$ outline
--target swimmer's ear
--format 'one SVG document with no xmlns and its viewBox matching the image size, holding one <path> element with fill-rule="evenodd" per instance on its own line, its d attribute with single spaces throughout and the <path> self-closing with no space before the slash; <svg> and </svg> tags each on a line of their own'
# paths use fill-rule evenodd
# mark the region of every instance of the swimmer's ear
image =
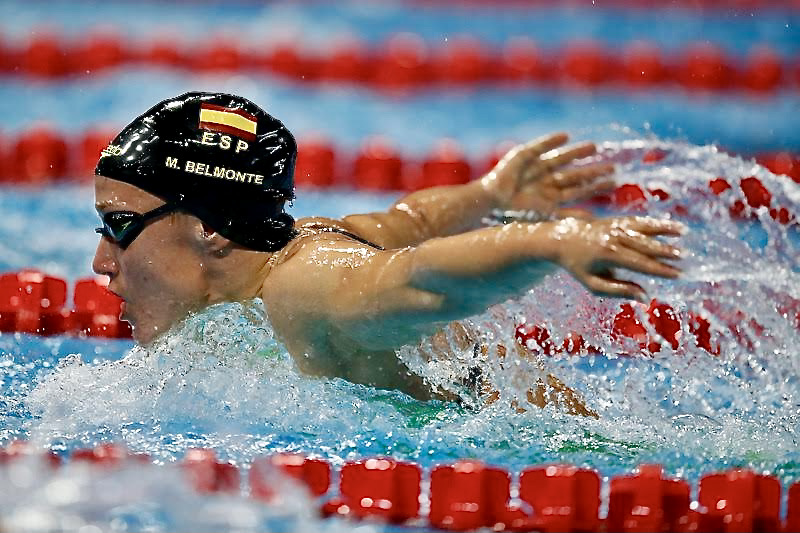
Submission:
<svg viewBox="0 0 800 533">
<path fill-rule="evenodd" d="M 224 257 L 229 254 L 233 247 L 233 243 L 228 239 L 217 232 L 204 222 L 200 222 L 200 243 L 204 250 L 205 251 L 217 257 Z"/>
</svg>

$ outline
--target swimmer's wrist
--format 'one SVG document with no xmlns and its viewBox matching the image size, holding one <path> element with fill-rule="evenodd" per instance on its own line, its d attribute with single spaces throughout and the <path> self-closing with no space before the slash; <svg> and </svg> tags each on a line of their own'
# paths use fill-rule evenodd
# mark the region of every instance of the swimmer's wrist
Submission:
<svg viewBox="0 0 800 533">
<path fill-rule="evenodd" d="M 507 187 L 503 187 L 498 173 L 494 171 L 490 171 L 478 181 L 482 191 L 489 198 L 490 209 L 494 210 L 507 208 L 511 202 L 512 192 L 507 190 Z"/>
<path fill-rule="evenodd" d="M 534 223 L 518 221 L 513 221 L 505 225 L 494 229 L 502 234 L 508 234 L 515 242 L 512 246 L 516 248 L 520 259 L 548 261 L 560 265 L 566 239 L 560 234 L 558 226 L 559 222 L 547 221 Z"/>
</svg>

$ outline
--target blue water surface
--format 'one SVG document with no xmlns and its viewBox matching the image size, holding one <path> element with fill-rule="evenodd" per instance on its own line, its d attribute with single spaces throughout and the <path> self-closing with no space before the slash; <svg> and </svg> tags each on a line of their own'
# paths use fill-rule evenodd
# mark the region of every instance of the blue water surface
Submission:
<svg viewBox="0 0 800 533">
<path fill-rule="evenodd" d="M 800 213 L 800 190 L 788 178 L 771 174 L 750 160 L 727 156 L 710 144 L 743 153 L 800 149 L 800 134 L 794 124 L 800 96 L 790 89 L 760 100 L 740 93 L 703 95 L 668 89 L 639 92 L 474 87 L 464 91 L 424 90 L 400 97 L 347 86 L 305 86 L 256 73 L 202 76 L 175 71 L 125 68 L 98 75 L 43 82 L 8 75 L 0 84 L 1 133 L 11 136 L 44 121 L 73 141 L 95 124 L 118 128 L 158 101 L 187 90 L 222 90 L 246 95 L 280 118 L 300 137 L 321 132 L 343 149 L 354 150 L 369 134 L 387 135 L 405 155 L 422 156 L 443 136 L 459 140 L 470 160 L 477 163 L 502 139 L 522 140 L 558 129 L 600 142 L 603 155 L 618 162 L 617 180 L 667 190 L 671 199 L 621 212 L 682 219 L 692 229 L 680 242 L 687 252 L 679 281 L 632 276 L 652 297 L 671 304 L 681 317 L 680 346 L 643 354 L 636 343 L 611 338 L 609 330 L 622 301 L 595 297 L 561 271 L 525 293 L 463 323 L 482 336 L 490 355 L 514 344 L 513 331 L 521 321 L 544 325 L 558 342 L 574 330 L 606 355 L 544 356 L 531 345 L 534 362 L 522 356 L 505 365 L 496 358 L 477 362 L 502 395 L 496 403 L 419 402 L 401 393 L 300 374 L 273 333 L 259 302 L 221 305 L 190 317 L 148 350 L 129 342 L 3 333 L 0 341 L 0 446 L 19 437 L 64 456 L 76 449 L 112 441 L 149 455 L 158 466 L 127 473 L 88 474 L 74 465 L 58 474 L 12 475 L 0 468 L 0 516 L 16 516 L 12 525 L 80 515 L 82 524 L 117 530 L 353 530 L 311 516 L 312 505 L 298 496 L 283 507 L 294 518 L 271 522 L 259 514 L 266 508 L 235 498 L 219 500 L 164 490 L 181 477 L 168 468 L 193 447 L 208 447 L 244 468 L 256 457 L 285 450 L 322 457 L 337 465 L 352 459 L 384 455 L 430 467 L 461 458 L 478 458 L 515 472 L 534 464 L 563 462 L 595 468 L 604 478 L 629 472 L 640 463 L 661 463 L 667 472 L 695 483 L 704 473 L 741 466 L 777 476 L 785 487 L 799 479 L 800 337 L 791 304 L 800 300 L 800 239 L 797 225 L 778 225 L 762 207 L 747 222 L 729 217 L 730 206 L 744 200 L 738 181 L 756 175 L 772 193 L 772 203 Z M 547 47 L 590 36 L 614 46 L 643 37 L 674 51 L 693 41 L 709 40 L 740 56 L 753 45 L 766 42 L 788 57 L 798 52 L 797 12 L 728 10 L 559 8 L 533 10 L 428 6 L 400 2 L 292 3 L 31 2 L 1 1 L 0 33 L 16 43 L 47 25 L 78 40 L 91 28 L 112 25 L 134 40 L 178 29 L 191 42 L 225 31 L 251 44 L 299 36 L 312 49 L 349 33 L 375 44 L 396 31 L 414 31 L 434 45 L 466 32 L 498 45 L 511 36 L 529 35 Z M 88 275 L 97 237 L 91 185 L 61 185 L 42 188 L 0 188 L 0 273 L 31 267 L 74 281 Z M 386 209 L 400 193 L 370 194 L 334 188 L 322 191 L 300 190 L 291 211 L 295 216 L 332 216 Z M 512 406 L 545 371 L 554 375 L 580 394 L 601 418 L 576 417 L 554 408 L 518 411 Z M 451 345 L 452 364 L 428 364 L 424 344 L 402 350 L 399 356 L 431 382 L 452 386 L 452 373 L 476 363 Z M 689 312 L 707 317 L 718 356 L 698 347 L 689 328 Z M 731 182 L 733 189 L 717 197 L 708 192 L 707 183 L 719 176 Z M 653 147 L 669 153 L 659 164 L 642 164 L 641 155 Z M 230 521 L 250 516 L 253 521 L 232 526 Z M 123 495 L 103 508 L 104 496 Z"/>
</svg>

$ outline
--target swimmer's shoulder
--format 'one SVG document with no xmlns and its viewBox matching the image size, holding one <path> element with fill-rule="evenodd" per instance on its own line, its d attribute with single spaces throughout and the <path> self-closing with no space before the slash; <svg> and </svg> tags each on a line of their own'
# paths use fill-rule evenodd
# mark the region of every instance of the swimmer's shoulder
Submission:
<svg viewBox="0 0 800 533">
<path fill-rule="evenodd" d="M 355 228 L 350 227 L 345 221 L 326 217 L 304 217 L 297 220 L 295 224 L 295 229 L 301 233 L 313 234 L 325 231 L 330 228 L 337 228 L 351 231 Z"/>
<path fill-rule="evenodd" d="M 324 233 L 323 229 L 327 227 L 335 227 L 339 221 L 322 217 L 306 217 L 298 220 L 295 224 L 295 228 L 297 235 L 285 246 L 281 249 L 273 253 L 269 263 L 274 267 L 284 263 L 311 242 L 319 239 L 314 238 Z"/>
<path fill-rule="evenodd" d="M 349 257 L 343 261 L 341 256 L 337 256 L 336 248 L 346 251 L 353 249 L 352 244 L 359 243 L 360 237 L 351 233 L 341 221 L 322 217 L 311 217 L 298 220 L 295 225 L 297 236 L 282 249 L 272 254 L 267 263 L 268 272 L 264 280 L 260 292 L 275 330 L 291 331 L 290 337 L 300 340 L 316 336 L 315 331 L 327 331 L 326 321 L 319 318 L 335 315 L 334 309 L 343 307 L 341 296 L 342 286 L 340 269 Z M 362 256 L 355 254 L 353 261 L 363 260 Z M 358 244 L 365 248 L 369 245 Z"/>
<path fill-rule="evenodd" d="M 312 235 L 323 233 L 337 233 L 342 234 L 351 238 L 364 239 L 357 227 L 345 220 L 335 219 L 324 217 L 305 217 L 298 220 L 295 225 L 295 229 L 301 234 Z"/>
<path fill-rule="evenodd" d="M 295 227 L 298 235 L 283 248 L 272 255 L 268 261 L 270 271 L 266 278 L 265 289 L 269 286 L 278 287 L 303 283 L 310 286 L 308 275 L 312 274 L 314 264 L 318 265 L 320 260 L 319 251 L 320 247 L 329 247 L 335 243 L 355 243 L 381 251 L 381 247 L 367 241 L 352 231 L 349 225 L 339 220 L 322 217 L 308 217 L 297 220 Z"/>
<path fill-rule="evenodd" d="M 381 246 L 373 243 L 362 237 L 357 230 L 345 221 L 322 217 L 305 217 L 297 221 L 294 227 L 298 235 L 282 249 L 274 254 L 272 261 L 275 266 L 284 263 L 304 248 L 316 242 L 347 241 L 356 242 L 378 250 L 384 250 Z"/>
</svg>

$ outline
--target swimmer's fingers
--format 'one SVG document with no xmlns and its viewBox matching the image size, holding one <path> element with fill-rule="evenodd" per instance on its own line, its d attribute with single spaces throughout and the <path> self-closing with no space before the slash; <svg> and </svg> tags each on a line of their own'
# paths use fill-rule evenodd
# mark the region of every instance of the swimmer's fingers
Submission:
<svg viewBox="0 0 800 533">
<path fill-rule="evenodd" d="M 561 132 L 543 136 L 518 146 L 511 151 L 518 154 L 525 158 L 537 158 L 543 154 L 564 145 L 568 140 L 568 134 Z"/>
<path fill-rule="evenodd" d="M 581 281 L 594 293 L 601 295 L 626 298 L 642 301 L 646 300 L 646 293 L 642 287 L 635 283 L 614 278 L 610 276 L 606 277 L 599 275 L 590 275 Z"/>
<path fill-rule="evenodd" d="M 535 164 L 529 165 L 523 172 L 519 191 L 512 200 L 511 206 L 515 208 L 530 208 L 544 212 L 549 213 L 556 209 L 560 204 L 582 200 L 610 190 L 616 186 L 615 182 L 607 177 L 614 169 L 613 165 L 606 163 L 600 163 L 565 169 L 551 173 Z"/>
<path fill-rule="evenodd" d="M 687 233 L 687 229 L 685 225 L 677 221 L 666 219 L 661 219 L 646 217 L 627 217 L 618 220 L 615 224 L 616 227 L 633 230 L 642 234 L 650 236 L 660 235 L 663 236 L 680 236 Z"/>
<path fill-rule="evenodd" d="M 565 189 L 584 186 L 592 183 L 596 183 L 598 178 L 605 177 L 613 173 L 615 169 L 614 164 L 602 162 L 564 169 L 553 174 L 553 182 L 560 188 Z M 613 184 L 613 180 L 605 179 L 600 182 Z"/>
<path fill-rule="evenodd" d="M 606 261 L 628 269 L 646 274 L 667 278 L 677 278 L 682 271 L 676 267 L 654 258 L 646 254 L 624 246 L 614 246 L 604 259 Z"/>
<path fill-rule="evenodd" d="M 560 149 L 552 150 L 542 155 L 540 159 L 547 170 L 553 170 L 569 163 L 575 160 L 596 154 L 596 146 L 592 143 L 588 142 L 570 146 L 564 149 Z"/>
<path fill-rule="evenodd" d="M 625 246 L 643 254 L 654 257 L 674 259 L 679 259 L 682 254 L 681 250 L 677 247 L 650 237 L 638 232 L 631 230 L 620 232 L 617 239 Z"/>
<path fill-rule="evenodd" d="M 564 133 L 555 133 L 516 146 L 509 150 L 497 164 L 488 176 L 493 179 L 486 180 L 484 186 L 494 193 L 499 201 L 501 207 L 506 207 L 511 198 L 528 184 L 541 178 L 545 170 L 539 156 L 561 146 L 568 141 L 568 136 Z"/>
<path fill-rule="evenodd" d="M 523 182 L 530 175 L 535 175 L 530 171 L 534 169 L 540 172 L 540 155 L 553 151 L 567 142 L 568 138 L 567 134 L 563 133 L 557 133 L 544 136 L 522 144 L 517 145 L 507 152 L 498 164 L 499 168 L 508 166 L 516 171 L 523 171 Z"/>
</svg>

